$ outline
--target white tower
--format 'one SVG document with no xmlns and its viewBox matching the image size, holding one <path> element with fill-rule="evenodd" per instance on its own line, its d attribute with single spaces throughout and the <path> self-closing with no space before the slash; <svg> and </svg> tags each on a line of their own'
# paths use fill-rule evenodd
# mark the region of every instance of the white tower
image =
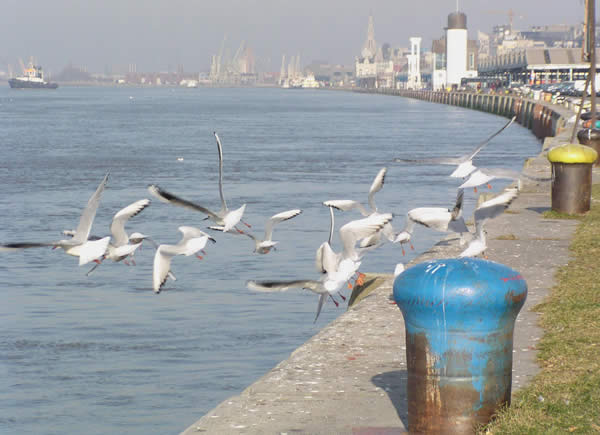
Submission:
<svg viewBox="0 0 600 435">
<path fill-rule="evenodd" d="M 446 30 L 446 65 L 447 76 L 446 81 L 447 85 L 451 85 L 455 84 L 460 85 L 462 78 L 467 76 L 467 25 L 466 27 L 467 19 L 465 14 L 459 11 L 451 13 L 448 17 L 448 26 Z"/>
<path fill-rule="evenodd" d="M 407 56 L 408 58 L 408 78 L 407 89 L 421 89 L 420 58 L 420 46 L 422 38 L 420 37 L 410 37 L 411 49 L 411 54 Z"/>
</svg>

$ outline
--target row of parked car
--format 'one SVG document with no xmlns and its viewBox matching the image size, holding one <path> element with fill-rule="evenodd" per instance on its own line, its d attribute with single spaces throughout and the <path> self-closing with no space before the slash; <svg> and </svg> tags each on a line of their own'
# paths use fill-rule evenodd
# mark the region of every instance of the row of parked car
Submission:
<svg viewBox="0 0 600 435">
<path fill-rule="evenodd" d="M 534 95 L 541 93 L 549 93 L 554 95 L 571 96 L 581 96 L 585 87 L 585 80 L 579 80 L 575 81 L 568 81 L 557 83 L 544 84 L 530 85 L 513 83 L 508 88 L 510 92 L 529 97 L 534 97 Z M 598 87 L 595 94 L 600 95 Z"/>
</svg>

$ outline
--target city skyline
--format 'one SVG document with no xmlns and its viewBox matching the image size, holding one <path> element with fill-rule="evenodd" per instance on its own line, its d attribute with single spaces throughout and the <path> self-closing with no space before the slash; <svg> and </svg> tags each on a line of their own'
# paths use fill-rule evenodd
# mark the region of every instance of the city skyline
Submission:
<svg viewBox="0 0 600 435">
<path fill-rule="evenodd" d="M 69 62 L 97 72 L 136 64 L 138 71 L 163 71 L 183 65 L 186 71 L 208 71 L 212 55 L 218 54 L 225 38 L 225 49 L 231 57 L 242 42 L 253 49 L 258 69 L 278 72 L 282 55 L 290 56 L 301 55 L 303 66 L 314 60 L 321 60 L 336 64 L 352 65 L 366 38 L 368 15 L 374 16 L 375 38 L 378 44 L 407 47 L 411 36 L 422 36 L 424 49 L 430 48 L 432 40 L 442 36 L 448 14 L 456 10 L 456 0 L 429 0 L 416 5 L 387 0 L 380 0 L 367 3 L 330 1 L 326 3 L 307 0 L 300 2 L 265 0 L 248 1 L 226 0 L 218 3 L 174 1 L 167 3 L 156 0 L 120 2 L 110 0 L 80 4 L 71 0 L 57 0 L 51 4 L 36 0 L 26 3 L 9 0 L 0 19 L 0 34 L 6 43 L 0 55 L 0 64 L 9 64 L 18 69 L 18 59 L 28 60 L 31 55 L 50 72 L 57 73 Z M 475 38 L 478 31 L 490 32 L 494 25 L 508 23 L 511 9 L 515 29 L 525 29 L 535 25 L 558 24 L 577 24 L 583 21 L 584 3 L 580 0 L 566 8 L 565 3 L 554 0 L 529 2 L 461 0 L 458 8 L 467 14 L 470 38 Z"/>
</svg>

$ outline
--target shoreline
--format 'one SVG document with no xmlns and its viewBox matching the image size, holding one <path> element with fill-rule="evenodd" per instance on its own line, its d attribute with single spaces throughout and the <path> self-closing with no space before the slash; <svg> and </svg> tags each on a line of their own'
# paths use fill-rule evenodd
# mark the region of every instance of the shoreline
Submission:
<svg viewBox="0 0 600 435">
<path fill-rule="evenodd" d="M 373 430 L 390 430 L 400 433 L 406 430 L 407 419 L 404 323 L 398 308 L 390 302 L 393 280 L 390 275 L 376 275 L 382 278 L 379 285 L 361 295 L 361 300 L 293 352 L 289 357 L 237 395 L 224 401 L 186 429 L 183 434 L 203 433 L 236 434 L 301 432 L 306 433 L 366 433 Z M 513 362 L 513 391 L 526 384 L 539 370 L 535 361 L 535 346 L 543 332 L 537 324 L 537 314 L 530 309 L 543 300 L 554 284 L 554 270 L 568 262 L 570 239 L 577 225 L 576 221 L 547 219 L 541 214 L 550 207 L 550 183 L 536 184 L 524 178 L 523 189 L 508 211 L 489 224 L 489 259 L 504 264 L 521 272 L 529 285 L 529 295 L 515 326 Z M 545 129 L 554 129 L 560 134 L 545 139 L 542 152 L 526 161 L 523 172 L 536 177 L 548 177 L 550 165 L 544 152 L 555 143 L 564 143 L 570 136 L 570 128 L 564 129 L 569 110 L 532 101 L 532 109 L 524 112 L 519 122 L 530 127 L 535 135 L 535 116 L 538 104 L 553 112 L 554 123 Z M 409 263 L 408 267 L 430 259 L 456 256 L 460 251 L 457 235 L 450 235 Z M 552 258 L 548 258 L 547 252 L 553 252 Z M 595 179 L 600 174 L 595 169 Z"/>
</svg>

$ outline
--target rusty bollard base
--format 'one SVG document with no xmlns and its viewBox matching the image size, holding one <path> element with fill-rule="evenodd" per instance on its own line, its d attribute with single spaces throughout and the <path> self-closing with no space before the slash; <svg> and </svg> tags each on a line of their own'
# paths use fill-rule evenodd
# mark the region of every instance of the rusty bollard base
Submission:
<svg viewBox="0 0 600 435">
<path fill-rule="evenodd" d="M 463 259 L 445 259 L 422 263 L 408 269 L 396 278 L 394 284 L 394 297 L 404 317 L 406 328 L 406 347 L 408 378 L 408 425 L 410 433 L 473 433 L 476 426 L 488 422 L 499 407 L 510 403 L 512 372 L 512 351 L 514 322 L 527 296 L 527 285 L 519 273 L 501 264 L 479 259 L 467 258 Z"/>
</svg>

